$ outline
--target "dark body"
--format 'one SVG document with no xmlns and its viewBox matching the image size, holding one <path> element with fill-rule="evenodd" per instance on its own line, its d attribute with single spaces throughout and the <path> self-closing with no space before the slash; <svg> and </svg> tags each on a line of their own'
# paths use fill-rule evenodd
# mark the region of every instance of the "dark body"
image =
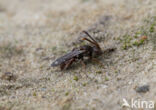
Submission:
<svg viewBox="0 0 156 110">
<path fill-rule="evenodd" d="M 68 67 L 64 65 L 71 63 L 75 61 L 82 60 L 84 60 L 84 57 L 87 57 L 92 58 L 92 53 L 93 49 L 92 51 L 93 48 L 92 47 L 88 45 L 83 45 L 85 46 L 82 46 L 78 48 L 73 49 L 72 51 L 61 57 L 57 59 L 55 60 L 57 61 L 55 61 L 50 65 L 54 67 L 60 65 L 62 71 L 62 69 L 67 69 Z"/>
<path fill-rule="evenodd" d="M 94 45 L 84 45 L 77 48 L 75 48 L 70 52 L 63 56 L 55 60 L 51 65 L 53 67 L 61 65 L 60 66 L 61 70 L 66 69 L 74 62 L 78 61 L 79 60 L 84 64 L 83 62 L 86 57 L 90 59 L 91 59 L 101 54 L 102 52 L 100 47 L 96 41 L 85 31 L 83 31 L 84 33 L 88 35 L 90 39 L 86 38 L 81 39 L 84 40 L 86 40 L 92 44 Z"/>
</svg>

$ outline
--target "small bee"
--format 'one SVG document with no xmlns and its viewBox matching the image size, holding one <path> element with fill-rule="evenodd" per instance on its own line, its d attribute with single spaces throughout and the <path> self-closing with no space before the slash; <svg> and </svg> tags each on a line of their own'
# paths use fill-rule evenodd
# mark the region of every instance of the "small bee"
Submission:
<svg viewBox="0 0 156 110">
<path fill-rule="evenodd" d="M 84 60 L 87 58 L 89 60 L 91 60 L 102 54 L 102 51 L 99 45 L 95 40 L 96 39 L 93 39 L 89 33 L 85 31 L 82 32 L 85 33 L 89 38 L 86 37 L 81 40 L 85 40 L 91 43 L 93 45 L 84 45 L 77 48 L 74 48 L 72 51 L 57 59 L 51 64 L 52 67 L 59 66 L 60 66 L 61 71 L 62 70 L 65 70 L 69 68 L 72 64 L 73 62 L 77 62 L 79 59 L 84 66 L 85 66 Z"/>
</svg>

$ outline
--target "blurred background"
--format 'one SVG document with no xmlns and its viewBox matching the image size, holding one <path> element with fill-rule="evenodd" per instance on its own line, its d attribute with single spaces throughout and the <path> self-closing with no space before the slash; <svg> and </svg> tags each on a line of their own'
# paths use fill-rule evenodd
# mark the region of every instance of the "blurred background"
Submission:
<svg viewBox="0 0 156 110">
<path fill-rule="evenodd" d="M 111 110 L 122 110 L 122 99 L 125 98 L 128 100 L 134 99 L 147 100 L 156 100 L 156 91 L 155 87 L 156 81 L 155 51 L 156 45 L 156 0 L 0 0 L 0 78 L 0 110 L 64 110 L 102 110 L 106 109 Z M 82 30 L 87 30 L 99 43 L 103 50 L 112 46 L 118 49 L 114 53 L 106 55 L 100 57 L 100 59 L 105 66 L 101 67 L 94 63 L 89 63 L 84 71 L 79 63 L 75 65 L 67 71 L 62 72 L 57 68 L 51 68 L 50 65 L 57 57 L 61 56 L 80 44 L 78 40 L 81 36 Z M 151 90 L 146 93 L 137 93 L 136 88 L 143 85 L 148 85 Z"/>
</svg>

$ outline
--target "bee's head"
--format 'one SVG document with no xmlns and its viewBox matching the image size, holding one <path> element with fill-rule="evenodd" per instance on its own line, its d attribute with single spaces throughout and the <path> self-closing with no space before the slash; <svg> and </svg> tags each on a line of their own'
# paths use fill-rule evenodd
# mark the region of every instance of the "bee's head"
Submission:
<svg viewBox="0 0 156 110">
<path fill-rule="evenodd" d="M 97 56 L 102 54 L 102 51 L 99 45 L 96 41 L 96 40 L 92 38 L 92 37 L 88 32 L 84 31 L 83 32 L 91 39 L 85 38 L 83 38 L 83 40 L 87 40 L 89 42 L 93 45 L 92 48 L 93 48 L 92 50 L 93 52 L 92 51 L 93 55 L 93 56 Z"/>
<path fill-rule="evenodd" d="M 98 46 L 93 46 L 93 53 L 92 51 L 93 57 L 94 57 L 98 56 L 102 54 L 102 52 L 101 48 L 97 47 Z"/>
</svg>

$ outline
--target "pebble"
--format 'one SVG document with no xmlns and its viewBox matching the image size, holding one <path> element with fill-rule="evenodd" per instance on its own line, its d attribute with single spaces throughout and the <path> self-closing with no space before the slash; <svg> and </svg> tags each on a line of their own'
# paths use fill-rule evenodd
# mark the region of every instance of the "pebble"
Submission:
<svg viewBox="0 0 156 110">
<path fill-rule="evenodd" d="M 148 85 L 142 85 L 144 86 L 140 86 L 136 88 L 136 92 L 141 93 L 145 93 L 149 91 L 150 90 L 150 86 Z"/>
<path fill-rule="evenodd" d="M 16 76 L 12 73 L 10 72 L 5 72 L 1 77 L 2 80 L 6 80 L 11 81 L 11 80 L 15 81 L 16 80 Z"/>
</svg>

